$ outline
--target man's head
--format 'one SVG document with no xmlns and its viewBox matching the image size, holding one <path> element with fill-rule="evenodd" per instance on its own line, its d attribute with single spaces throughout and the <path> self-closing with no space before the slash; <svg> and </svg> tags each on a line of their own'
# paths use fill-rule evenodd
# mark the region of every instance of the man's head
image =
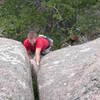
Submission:
<svg viewBox="0 0 100 100">
<path fill-rule="evenodd" d="M 37 35 L 37 33 L 33 31 L 31 31 L 28 35 L 28 39 L 31 44 L 34 45 L 36 41 Z"/>
</svg>

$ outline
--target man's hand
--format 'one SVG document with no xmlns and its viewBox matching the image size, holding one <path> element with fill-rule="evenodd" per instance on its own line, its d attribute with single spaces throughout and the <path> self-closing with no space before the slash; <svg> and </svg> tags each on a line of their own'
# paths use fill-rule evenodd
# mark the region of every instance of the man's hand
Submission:
<svg viewBox="0 0 100 100">
<path fill-rule="evenodd" d="M 35 64 L 38 66 L 41 64 L 37 63 Z"/>
<path fill-rule="evenodd" d="M 30 60 L 30 61 L 32 65 L 37 66 L 41 65 L 39 63 L 35 63 L 37 62 L 33 59 Z"/>
<path fill-rule="evenodd" d="M 36 62 L 34 59 L 30 59 L 30 63 L 32 64 L 32 69 L 37 73 L 40 67 L 38 63 L 38 66 Z"/>
<path fill-rule="evenodd" d="M 35 66 L 36 66 L 36 63 L 34 59 L 30 59 L 30 63 Z"/>
</svg>

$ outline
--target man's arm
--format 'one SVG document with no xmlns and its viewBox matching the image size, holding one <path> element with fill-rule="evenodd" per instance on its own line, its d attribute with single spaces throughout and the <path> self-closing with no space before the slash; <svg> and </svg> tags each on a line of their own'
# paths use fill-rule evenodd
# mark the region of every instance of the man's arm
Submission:
<svg viewBox="0 0 100 100">
<path fill-rule="evenodd" d="M 41 48 L 36 48 L 35 57 L 37 66 L 38 65 L 40 64 L 40 58 Z"/>
<path fill-rule="evenodd" d="M 27 51 L 28 57 L 30 59 L 32 59 L 31 55 L 31 51 Z"/>
<path fill-rule="evenodd" d="M 27 52 L 28 58 L 28 59 L 32 59 L 31 55 L 31 51 L 29 46 L 29 42 L 28 44 L 26 40 L 24 42 L 24 46 Z"/>
</svg>

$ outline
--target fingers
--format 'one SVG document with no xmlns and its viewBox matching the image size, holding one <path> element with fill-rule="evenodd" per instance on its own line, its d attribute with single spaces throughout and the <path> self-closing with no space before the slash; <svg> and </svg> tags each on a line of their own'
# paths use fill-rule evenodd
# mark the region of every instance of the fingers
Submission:
<svg viewBox="0 0 100 100">
<path fill-rule="evenodd" d="M 35 60 L 34 59 L 30 59 L 30 62 L 32 66 L 32 70 L 34 70 L 36 74 L 37 74 L 40 68 L 39 64 L 37 65 Z"/>
</svg>

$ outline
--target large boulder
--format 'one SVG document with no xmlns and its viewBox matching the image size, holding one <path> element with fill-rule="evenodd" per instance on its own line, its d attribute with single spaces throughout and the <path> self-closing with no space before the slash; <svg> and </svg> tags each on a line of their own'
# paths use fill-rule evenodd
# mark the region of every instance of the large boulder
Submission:
<svg viewBox="0 0 100 100">
<path fill-rule="evenodd" d="M 40 100 L 100 100 L 100 38 L 91 42 L 84 44 L 61 49 L 50 53 L 44 57 L 43 58 L 41 62 L 41 66 L 37 76 L 39 91 Z"/>
<path fill-rule="evenodd" d="M 26 51 L 25 50 L 22 44 L 19 42 L 13 40 L 2 38 L 0 38 L 0 100 L 34 100 L 33 94 L 32 81 L 31 76 L 31 72 L 28 60 L 27 59 Z"/>
</svg>

